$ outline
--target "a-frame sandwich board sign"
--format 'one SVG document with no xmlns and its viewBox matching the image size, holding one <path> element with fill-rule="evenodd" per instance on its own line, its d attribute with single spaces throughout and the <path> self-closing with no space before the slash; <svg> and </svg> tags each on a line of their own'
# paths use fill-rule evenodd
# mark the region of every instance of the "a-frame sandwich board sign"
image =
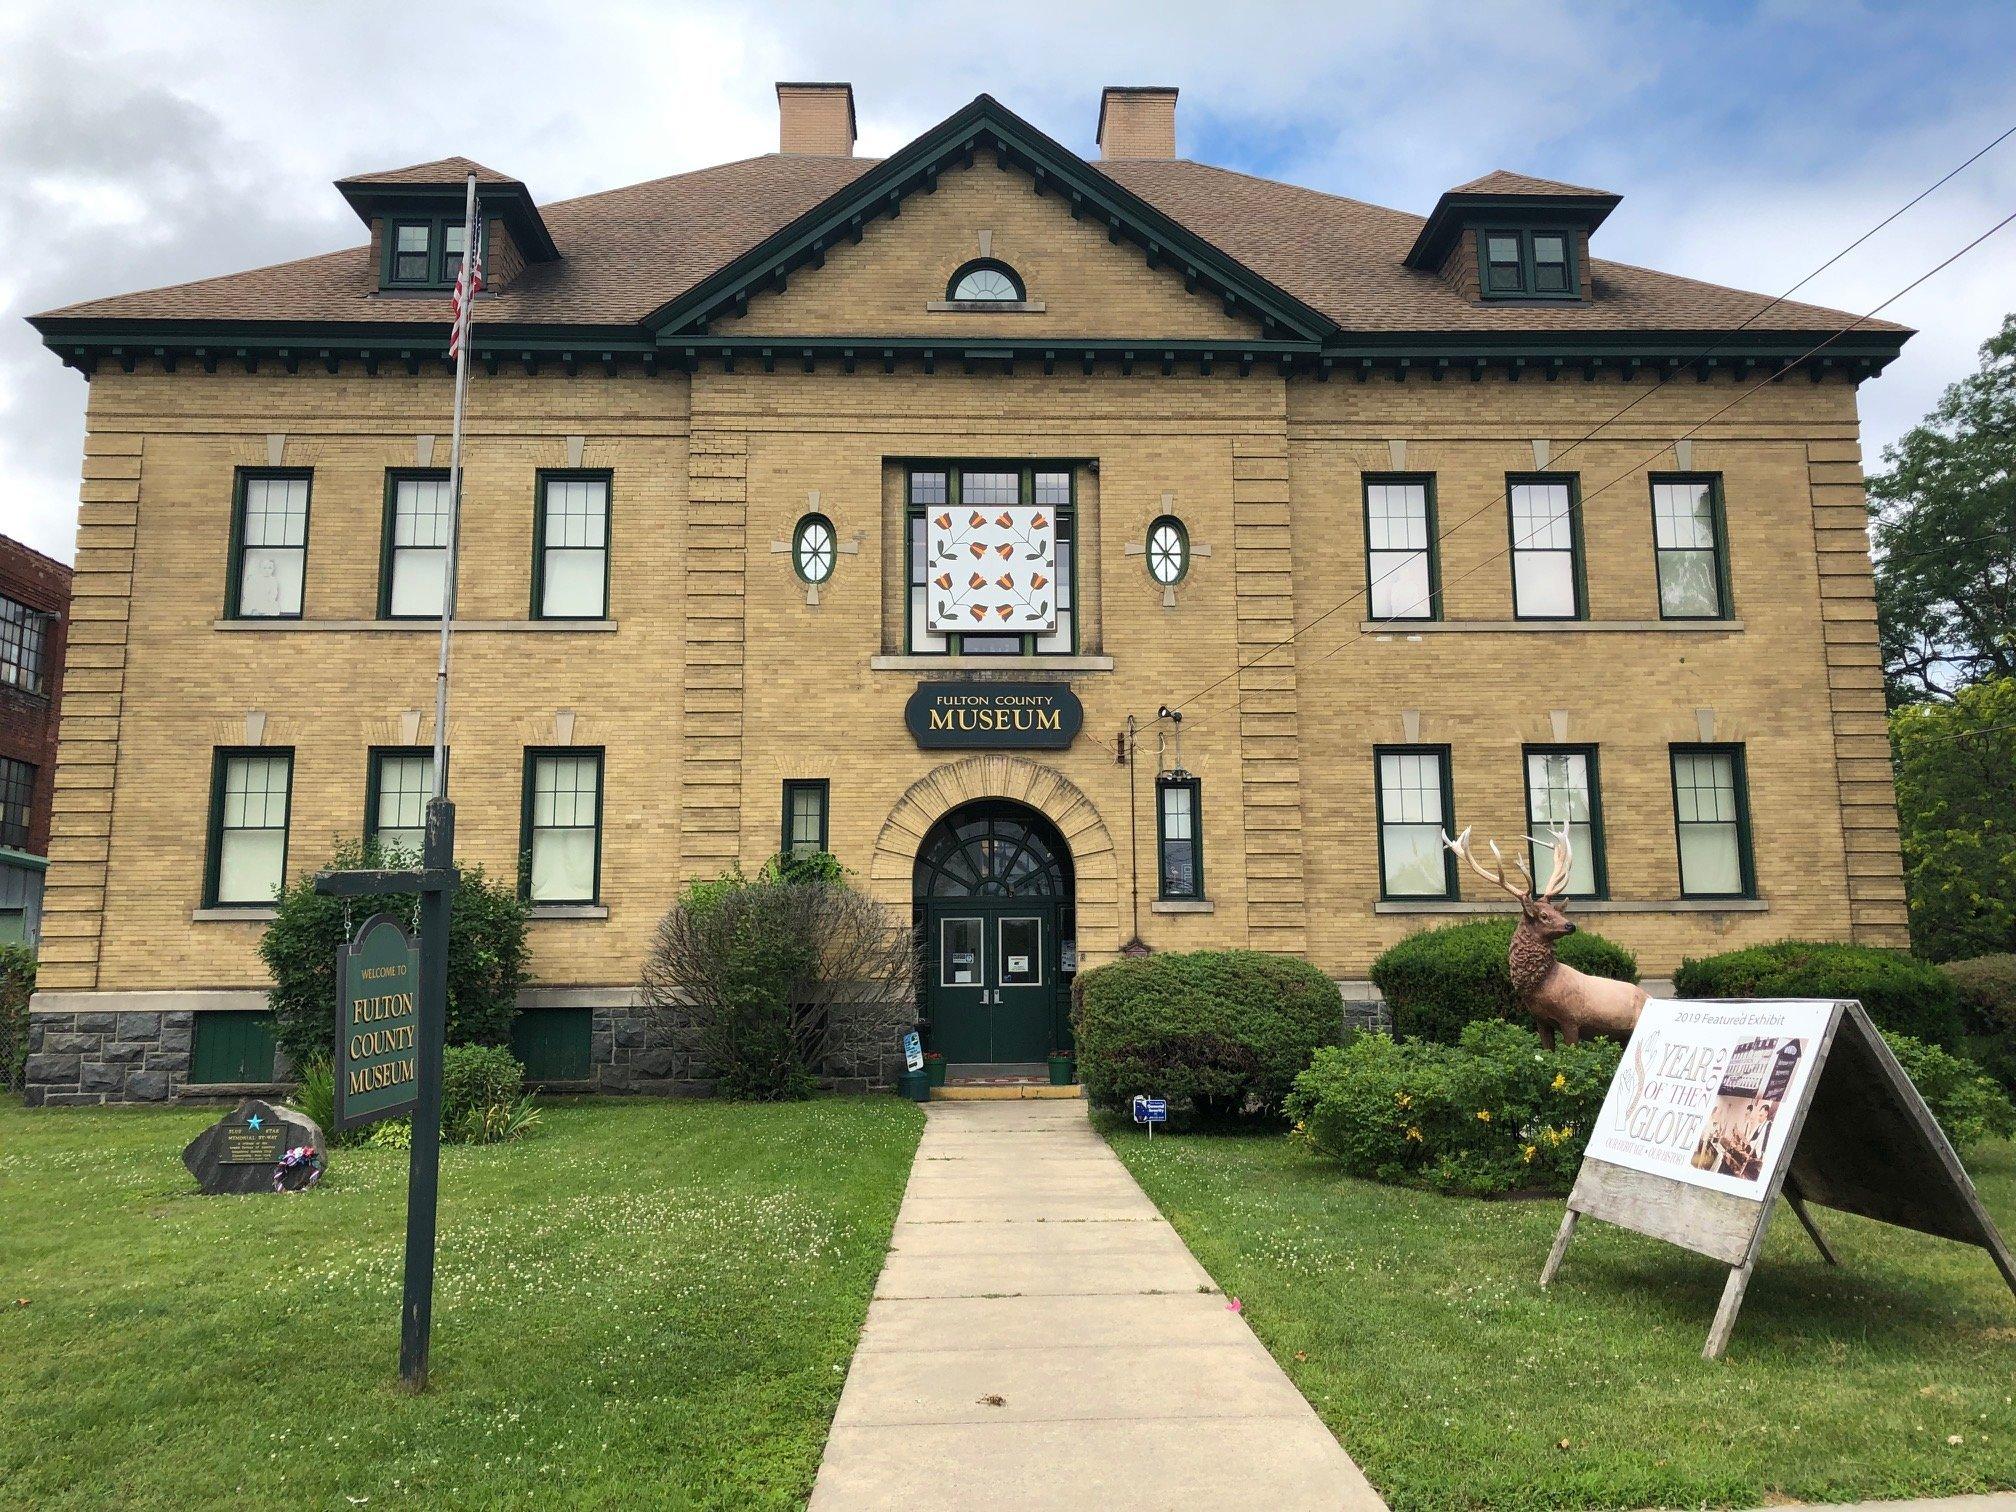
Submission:
<svg viewBox="0 0 2016 1512">
<path fill-rule="evenodd" d="M 1578 1221 L 1584 1215 L 1655 1237 L 1721 1261 L 1732 1267 L 1702 1354 L 1722 1356 L 1781 1193 L 1828 1263 L 1838 1263 L 1808 1210 L 1820 1205 L 1983 1248 L 2014 1291 L 2016 1265 L 1937 1122 L 1858 1001 L 1818 1000 L 1653 1000 L 1646 1004 L 1613 1078 L 1540 1280 L 1544 1288 L 1555 1279 Z"/>
</svg>

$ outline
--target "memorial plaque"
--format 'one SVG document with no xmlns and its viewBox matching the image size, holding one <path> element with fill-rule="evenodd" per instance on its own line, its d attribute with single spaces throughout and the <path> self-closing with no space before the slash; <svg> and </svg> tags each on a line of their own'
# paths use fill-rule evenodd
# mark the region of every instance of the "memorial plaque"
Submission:
<svg viewBox="0 0 2016 1512">
<path fill-rule="evenodd" d="M 311 1119 L 294 1109 L 250 1098 L 198 1135 L 183 1151 L 183 1162 L 205 1194 L 245 1194 L 292 1190 L 311 1183 L 320 1170 L 324 1133 Z M 282 1172 L 278 1166 L 290 1150 L 305 1148 L 316 1152 L 315 1159 L 294 1171 Z"/>
<path fill-rule="evenodd" d="M 342 1131 L 411 1112 L 418 1096 L 419 949 L 396 917 L 379 913 L 365 923 L 351 942 L 339 948 L 338 979 L 340 983 L 335 1060 L 336 1127 Z"/>
<path fill-rule="evenodd" d="M 218 1160 L 220 1164 L 274 1165 L 289 1147 L 289 1128 L 269 1107 L 234 1115 L 224 1123 Z"/>
</svg>

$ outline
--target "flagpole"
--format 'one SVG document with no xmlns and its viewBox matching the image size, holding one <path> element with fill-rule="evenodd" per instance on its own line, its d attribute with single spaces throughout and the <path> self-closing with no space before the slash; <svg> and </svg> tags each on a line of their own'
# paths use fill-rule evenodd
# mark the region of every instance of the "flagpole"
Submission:
<svg viewBox="0 0 2016 1512">
<path fill-rule="evenodd" d="M 467 176 L 461 281 L 469 307 L 458 323 L 460 339 L 457 344 L 450 459 L 450 503 L 436 688 L 433 746 L 433 798 L 445 798 L 445 753 L 452 626 L 456 604 L 460 500 L 462 480 L 462 441 L 469 359 L 469 329 L 472 324 L 475 290 L 466 274 L 472 258 L 479 256 L 476 224 L 477 178 L 473 172 Z"/>
</svg>

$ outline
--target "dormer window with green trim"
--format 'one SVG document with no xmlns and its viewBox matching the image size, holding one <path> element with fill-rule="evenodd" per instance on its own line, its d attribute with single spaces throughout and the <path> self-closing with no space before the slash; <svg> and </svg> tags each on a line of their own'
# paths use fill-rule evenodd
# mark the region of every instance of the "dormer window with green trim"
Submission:
<svg viewBox="0 0 2016 1512">
<path fill-rule="evenodd" d="M 1581 297 L 1570 232 L 1544 229 L 1480 230 L 1481 289 L 1485 298 L 1572 299 Z"/>
<path fill-rule="evenodd" d="M 451 289 L 460 272 L 465 228 L 460 215 L 402 218 L 388 222 L 382 284 L 387 289 Z"/>
</svg>

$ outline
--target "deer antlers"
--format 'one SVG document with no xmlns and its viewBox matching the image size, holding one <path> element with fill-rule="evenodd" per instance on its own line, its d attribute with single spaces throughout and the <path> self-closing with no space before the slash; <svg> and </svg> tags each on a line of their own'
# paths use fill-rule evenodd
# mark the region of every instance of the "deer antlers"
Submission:
<svg viewBox="0 0 2016 1512">
<path fill-rule="evenodd" d="M 1465 828 L 1453 841 L 1444 830 L 1442 837 L 1445 847 L 1462 860 L 1483 879 L 1523 902 L 1536 896 L 1544 898 L 1561 896 L 1566 885 L 1572 862 L 1572 848 L 1566 821 L 1549 829 L 1553 841 L 1534 840 L 1538 844 L 1547 845 L 1553 853 L 1553 863 L 1545 885 L 1536 888 L 1533 876 L 1523 860 L 1515 857 L 1513 863 L 1526 882 L 1523 889 L 1505 880 L 1505 860 L 1496 841 L 1487 842 L 1497 865 L 1496 873 L 1485 868 L 1469 849 L 1470 826 Z"/>
</svg>

